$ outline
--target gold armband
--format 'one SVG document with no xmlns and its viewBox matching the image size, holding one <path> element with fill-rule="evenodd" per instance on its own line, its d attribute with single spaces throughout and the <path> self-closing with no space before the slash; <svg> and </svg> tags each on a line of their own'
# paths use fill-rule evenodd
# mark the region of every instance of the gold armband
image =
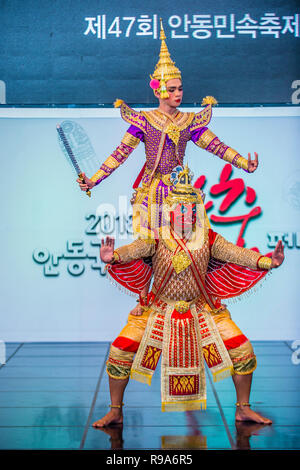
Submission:
<svg viewBox="0 0 300 470">
<path fill-rule="evenodd" d="M 229 163 L 233 163 L 238 154 L 238 152 L 230 147 L 228 147 L 225 152 L 222 158 L 223 158 L 223 160 Z"/>
<path fill-rule="evenodd" d="M 248 169 L 248 160 L 241 156 L 237 159 L 236 166 L 243 169 L 247 171 Z"/>
<path fill-rule="evenodd" d="M 216 136 L 213 132 L 208 129 L 207 130 L 206 129 L 195 144 L 201 148 L 206 149 L 209 145 L 216 137 Z"/>
<path fill-rule="evenodd" d="M 272 263 L 272 259 L 268 257 L 264 256 L 263 256 L 259 258 L 257 264 L 258 268 L 263 269 L 270 270 L 271 268 Z"/>
<path fill-rule="evenodd" d="M 113 259 L 111 263 L 112 264 L 117 263 L 115 262 L 120 262 L 120 256 L 115 250 L 113 254 Z"/>
<path fill-rule="evenodd" d="M 100 168 L 90 179 L 91 181 L 95 183 L 101 178 L 104 176 L 106 176 L 106 173 Z"/>
<path fill-rule="evenodd" d="M 223 160 L 226 161 L 236 167 L 244 169 L 246 171 L 248 171 L 248 160 L 243 157 L 235 150 L 229 147 L 225 152 L 223 156 Z"/>
<path fill-rule="evenodd" d="M 121 142 L 126 145 L 132 148 L 136 148 L 140 142 L 140 140 L 138 137 L 134 137 L 134 136 L 127 132 L 126 132 Z"/>
</svg>

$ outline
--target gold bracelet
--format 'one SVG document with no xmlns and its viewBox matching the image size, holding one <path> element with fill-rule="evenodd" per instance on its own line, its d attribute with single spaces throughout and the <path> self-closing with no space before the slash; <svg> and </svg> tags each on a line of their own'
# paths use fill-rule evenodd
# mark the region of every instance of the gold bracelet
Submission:
<svg viewBox="0 0 300 470">
<path fill-rule="evenodd" d="M 272 263 L 272 259 L 268 257 L 262 256 L 258 261 L 258 268 L 263 269 L 270 270 L 271 268 Z"/>
<path fill-rule="evenodd" d="M 115 251 L 114 251 L 113 255 L 113 259 L 111 264 L 116 263 L 114 262 L 118 262 L 120 261 L 120 257 L 118 253 Z"/>
<path fill-rule="evenodd" d="M 248 160 L 241 156 L 237 159 L 236 165 L 241 168 L 247 171 L 248 169 Z"/>
</svg>

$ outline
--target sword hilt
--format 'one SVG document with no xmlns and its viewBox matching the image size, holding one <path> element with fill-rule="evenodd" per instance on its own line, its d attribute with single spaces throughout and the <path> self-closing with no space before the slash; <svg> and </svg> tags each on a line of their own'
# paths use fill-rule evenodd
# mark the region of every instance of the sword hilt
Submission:
<svg viewBox="0 0 300 470">
<path fill-rule="evenodd" d="M 84 178 L 81 172 L 80 174 L 79 172 L 78 176 L 81 181 L 84 182 Z M 91 192 L 88 188 L 86 191 L 86 193 L 90 198 L 91 196 Z"/>
</svg>

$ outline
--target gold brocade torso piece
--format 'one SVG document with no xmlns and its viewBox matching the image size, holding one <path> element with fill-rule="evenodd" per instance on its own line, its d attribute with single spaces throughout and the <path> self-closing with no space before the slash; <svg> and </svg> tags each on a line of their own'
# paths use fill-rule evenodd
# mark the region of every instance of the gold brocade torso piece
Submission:
<svg viewBox="0 0 300 470">
<path fill-rule="evenodd" d="M 155 172 L 163 174 L 168 174 L 179 164 L 183 164 L 184 157 L 187 143 L 191 138 L 189 127 L 194 117 L 194 113 L 184 113 L 178 112 L 171 120 L 169 116 L 156 110 L 142 113 L 146 120 L 146 131 L 144 135 L 145 150 L 147 163 L 147 169 L 151 172 L 155 165 L 157 155 L 159 152 L 159 146 L 163 130 L 166 135 L 160 159 Z"/>
<path fill-rule="evenodd" d="M 194 119 L 195 114 L 190 112 L 183 112 L 177 111 L 174 115 L 170 115 L 159 110 L 152 110 L 154 111 L 140 112 L 146 119 L 152 127 L 160 131 L 164 130 L 168 134 L 170 139 L 177 145 L 180 132 L 190 126 Z"/>
<path fill-rule="evenodd" d="M 178 273 L 174 270 L 170 279 L 165 289 L 161 294 L 164 298 L 174 300 L 181 300 L 188 301 L 201 296 L 201 293 L 194 278 L 190 265 Z M 155 254 L 152 259 L 153 259 L 154 288 L 160 285 L 167 267 L 171 261 L 174 255 L 174 252 L 169 250 L 162 241 L 160 241 Z M 204 280 L 210 255 L 209 247 L 209 243 L 207 240 L 201 249 L 193 250 L 192 255 L 200 272 L 201 272 Z"/>
<path fill-rule="evenodd" d="M 187 143 L 191 138 L 191 130 L 208 125 L 211 118 L 211 106 L 207 106 L 198 113 L 177 111 L 173 116 L 164 113 L 159 110 L 155 110 L 138 112 L 129 107 L 126 103 L 122 102 L 121 109 L 121 115 L 124 120 L 138 128 L 143 132 L 145 148 L 147 168 L 151 172 L 155 165 L 161 137 L 163 129 L 167 137 L 165 141 L 160 161 L 155 171 L 164 175 L 170 173 L 178 164 L 182 165 L 185 153 Z"/>
</svg>

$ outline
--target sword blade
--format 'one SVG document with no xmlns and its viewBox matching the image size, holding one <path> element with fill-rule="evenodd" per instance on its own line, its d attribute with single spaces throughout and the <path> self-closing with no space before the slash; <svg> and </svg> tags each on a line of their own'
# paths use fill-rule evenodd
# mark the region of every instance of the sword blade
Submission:
<svg viewBox="0 0 300 470">
<path fill-rule="evenodd" d="M 78 164 L 71 148 L 63 130 L 61 126 L 57 124 L 56 128 L 60 138 L 63 143 L 63 144 L 73 166 L 74 167 L 77 174 L 78 175 L 80 175 L 82 173 Z"/>
<path fill-rule="evenodd" d="M 69 157 L 72 164 L 75 169 L 77 174 L 82 181 L 84 180 L 82 173 L 74 155 L 63 130 L 61 126 L 57 124 L 56 128 L 60 138 L 63 143 L 64 146 L 68 156 Z M 88 188 L 85 193 L 90 197 L 91 197 L 91 192 Z"/>
</svg>

